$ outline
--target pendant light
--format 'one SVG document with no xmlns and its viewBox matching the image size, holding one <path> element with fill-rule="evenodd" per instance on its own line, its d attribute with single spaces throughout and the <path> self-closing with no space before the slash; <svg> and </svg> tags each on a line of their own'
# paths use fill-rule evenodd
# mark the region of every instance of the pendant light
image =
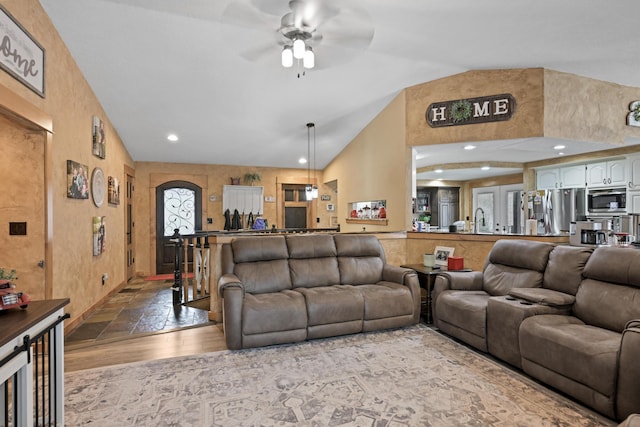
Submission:
<svg viewBox="0 0 640 427">
<path fill-rule="evenodd" d="M 308 153 L 307 160 L 307 184 L 305 187 L 305 195 L 307 202 L 318 198 L 318 187 L 314 184 L 315 180 L 315 124 L 311 122 L 307 124 L 307 149 Z M 313 160 L 314 174 L 314 180 L 312 183 L 310 169 L 311 165 L 311 130 L 313 127 L 314 139 L 314 150 Z"/>
</svg>

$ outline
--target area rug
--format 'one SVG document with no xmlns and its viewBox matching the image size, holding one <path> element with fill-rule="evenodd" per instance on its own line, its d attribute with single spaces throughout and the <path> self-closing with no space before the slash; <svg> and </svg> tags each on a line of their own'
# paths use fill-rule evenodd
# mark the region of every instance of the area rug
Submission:
<svg viewBox="0 0 640 427">
<path fill-rule="evenodd" d="M 615 424 L 516 372 L 424 326 L 403 329 L 318 340 L 303 343 L 237 351 L 226 351 L 74 372 L 65 375 L 65 425 L 160 426 L 367 426 L 383 427 L 418 426 L 611 426 Z"/>
</svg>

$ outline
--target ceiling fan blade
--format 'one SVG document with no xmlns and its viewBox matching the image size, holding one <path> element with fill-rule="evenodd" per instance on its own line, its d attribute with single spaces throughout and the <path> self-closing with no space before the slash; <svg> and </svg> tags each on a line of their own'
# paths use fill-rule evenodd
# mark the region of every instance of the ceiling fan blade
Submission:
<svg viewBox="0 0 640 427">
<path fill-rule="evenodd" d="M 267 57 L 271 57 L 276 58 L 279 62 L 280 58 L 278 54 L 279 47 L 271 43 L 264 42 L 263 44 L 239 50 L 239 55 L 245 59 L 252 62 L 259 62 L 263 61 Z"/>
</svg>

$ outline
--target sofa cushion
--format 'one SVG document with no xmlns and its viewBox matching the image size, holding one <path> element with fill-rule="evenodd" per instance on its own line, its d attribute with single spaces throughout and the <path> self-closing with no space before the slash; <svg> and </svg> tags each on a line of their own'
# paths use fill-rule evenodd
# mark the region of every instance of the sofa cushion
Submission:
<svg viewBox="0 0 640 427">
<path fill-rule="evenodd" d="M 292 288 L 289 266 L 287 259 L 267 261 L 235 264 L 234 273 L 244 285 L 245 292 L 250 293 L 262 293 L 277 292 L 286 289 Z"/>
<path fill-rule="evenodd" d="M 593 250 L 587 247 L 558 245 L 551 251 L 546 269 L 544 273 L 543 287 L 568 294 L 575 295 L 582 279 L 582 275 L 585 266 Z"/>
<path fill-rule="evenodd" d="M 285 290 L 280 292 L 275 292 L 255 295 L 249 294 L 245 294 L 242 310 L 242 331 L 244 335 L 260 334 L 279 331 L 283 331 L 299 329 L 307 327 L 307 310 L 303 295 L 298 292 L 290 290 Z"/>
<path fill-rule="evenodd" d="M 337 255 L 341 257 L 345 256 L 350 257 L 380 257 L 384 258 L 384 253 L 379 241 L 375 236 L 371 235 L 341 234 L 337 234 L 333 236 L 336 245 Z"/>
<path fill-rule="evenodd" d="M 383 259 L 376 257 L 338 257 L 338 266 L 340 277 L 340 282 L 343 284 L 358 285 L 376 283 L 382 279 Z"/>
<path fill-rule="evenodd" d="M 617 370 L 617 354 L 621 338 L 621 334 L 604 329 L 584 324 L 581 320 L 573 316 L 553 315 L 537 315 L 525 319 L 521 325 L 519 335 L 520 350 L 523 358 L 565 377 L 587 386 L 605 396 L 612 396 L 615 391 Z"/>
<path fill-rule="evenodd" d="M 597 247 L 587 262 L 583 273 L 585 278 L 626 285 L 640 287 L 640 251 L 631 248 L 617 247 Z"/>
<path fill-rule="evenodd" d="M 327 257 L 323 258 L 293 259 L 288 260 L 293 288 L 338 285 L 340 284 L 340 276 L 338 266 L 338 260 L 334 257 Z"/>
<path fill-rule="evenodd" d="M 536 287 L 542 287 L 543 273 L 536 271 L 499 264 L 488 264 L 485 268 L 483 276 L 483 289 L 492 296 L 500 296 L 508 294 L 513 288 Z"/>
<path fill-rule="evenodd" d="M 364 296 L 364 319 L 367 320 L 387 318 L 409 315 L 413 315 L 414 309 L 413 298 L 409 287 L 397 283 L 382 281 L 375 284 L 371 285 L 361 285 L 353 287 Z"/>
<path fill-rule="evenodd" d="M 364 299 L 361 293 L 352 286 L 333 285 L 335 286 L 316 287 L 310 288 L 300 288 L 295 290 L 304 296 L 307 308 L 308 324 L 312 326 L 326 324 L 347 322 L 355 320 L 363 320 L 364 308 Z"/>
<path fill-rule="evenodd" d="M 437 310 L 439 321 L 446 322 L 482 338 L 486 338 L 486 311 L 490 295 L 483 291 L 462 291 L 448 290 L 441 293 L 437 300 Z"/>
<path fill-rule="evenodd" d="M 288 258 L 288 254 L 287 245 L 284 236 L 262 236 L 258 237 L 247 237 L 232 239 L 231 244 L 233 255 L 233 262 L 238 263 L 275 260 Z"/>
<path fill-rule="evenodd" d="M 549 254 L 555 246 L 548 243 L 534 241 L 505 239 L 496 241 L 490 252 L 487 260 L 487 264 L 499 264 L 516 268 L 541 272 L 544 272 L 547 265 Z"/>
<path fill-rule="evenodd" d="M 286 241 L 289 253 L 289 258 L 296 259 L 302 259 L 328 257 L 337 257 L 337 252 L 333 236 L 329 234 L 304 234 L 300 235 L 286 235 Z"/>
<path fill-rule="evenodd" d="M 514 288 L 509 293 L 510 296 L 516 297 L 529 302 L 554 307 L 566 307 L 572 305 L 575 301 L 575 296 L 550 289 L 538 288 Z"/>
<path fill-rule="evenodd" d="M 573 313 L 585 323 L 618 332 L 622 332 L 627 322 L 633 319 L 640 319 L 640 288 L 620 285 L 592 279 L 584 279 L 581 284 L 576 295 L 576 302 L 573 308 Z"/>
</svg>

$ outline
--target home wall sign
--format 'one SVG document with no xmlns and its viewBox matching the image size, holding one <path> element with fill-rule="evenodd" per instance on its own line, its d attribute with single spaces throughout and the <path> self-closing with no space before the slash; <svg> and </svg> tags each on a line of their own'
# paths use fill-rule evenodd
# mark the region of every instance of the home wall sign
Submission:
<svg viewBox="0 0 640 427">
<path fill-rule="evenodd" d="M 13 17 L 5 8 L 0 5 L 0 67 L 6 71 L 26 86 L 44 98 L 45 86 L 44 70 L 45 60 L 45 51 L 33 38 Z"/>
<path fill-rule="evenodd" d="M 427 109 L 425 115 L 427 123 L 433 128 L 440 127 L 483 123 L 509 120 L 515 111 L 516 107 L 516 102 L 514 97 L 510 94 L 496 95 L 481 97 L 438 102 L 430 104 Z"/>
</svg>

